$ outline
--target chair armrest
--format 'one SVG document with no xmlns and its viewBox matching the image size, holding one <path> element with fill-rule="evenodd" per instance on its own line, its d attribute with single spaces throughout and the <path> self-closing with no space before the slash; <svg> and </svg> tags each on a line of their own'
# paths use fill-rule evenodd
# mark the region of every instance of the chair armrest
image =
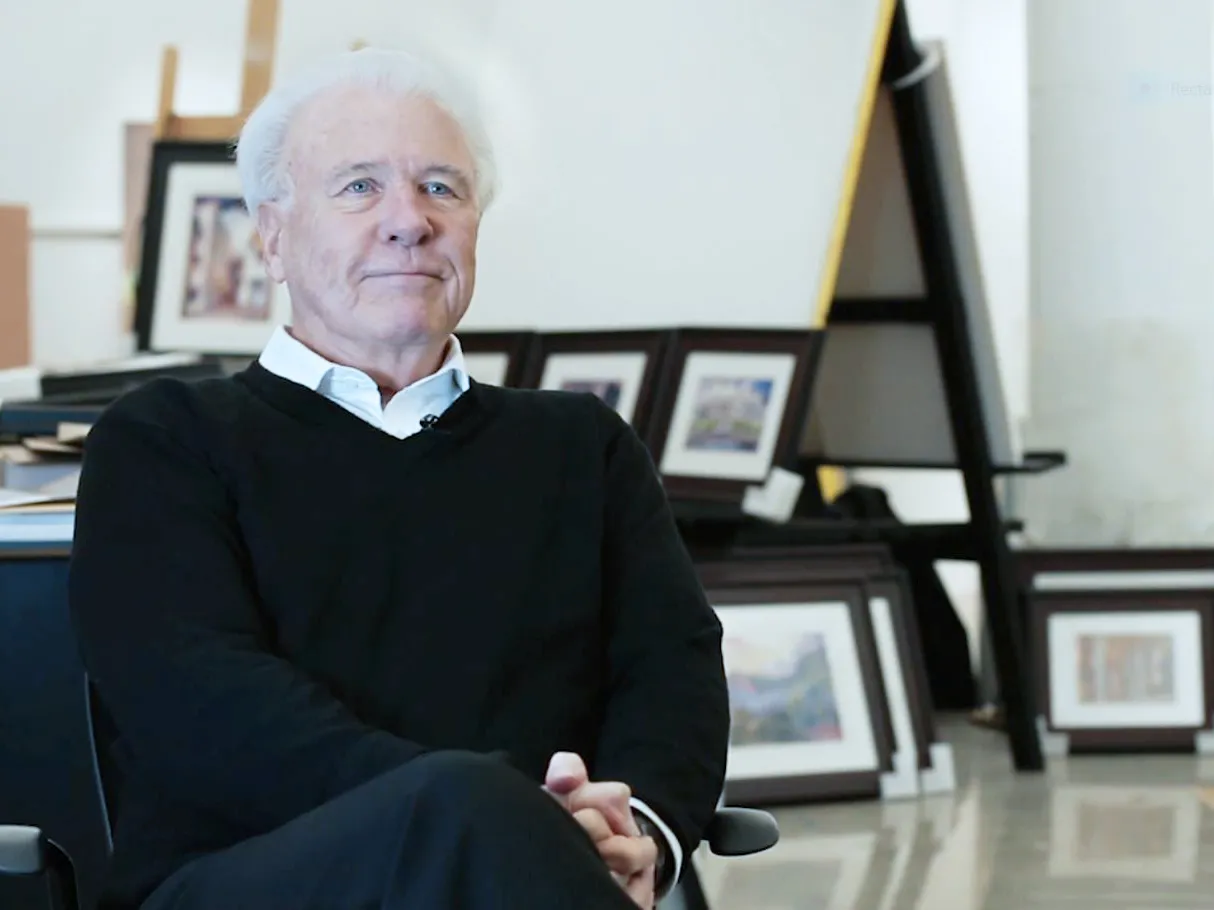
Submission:
<svg viewBox="0 0 1214 910">
<path fill-rule="evenodd" d="M 42 873 L 46 869 L 45 848 L 46 842 L 41 829 L 28 826 L 0 825 L 0 875 L 33 875 Z"/>
<path fill-rule="evenodd" d="M 714 854 L 722 856 L 742 856 L 761 852 L 774 846 L 779 841 L 779 828 L 774 816 L 761 810 L 736 807 L 723 807 L 717 809 L 713 819 L 710 823 L 705 839 Z"/>
<path fill-rule="evenodd" d="M 36 875 L 45 874 L 60 898 L 57 905 L 68 910 L 79 910 L 78 886 L 74 864 L 69 854 L 58 843 L 47 837 L 40 828 L 30 826 L 0 825 L 0 876 Z"/>
</svg>

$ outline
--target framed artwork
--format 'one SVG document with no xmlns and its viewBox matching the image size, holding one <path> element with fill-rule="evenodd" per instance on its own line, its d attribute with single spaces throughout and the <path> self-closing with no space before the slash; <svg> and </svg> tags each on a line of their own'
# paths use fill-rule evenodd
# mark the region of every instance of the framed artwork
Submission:
<svg viewBox="0 0 1214 910">
<path fill-rule="evenodd" d="M 469 331 L 457 334 L 462 349 L 469 374 L 473 379 L 483 384 L 518 388 L 522 383 L 531 360 L 535 343 L 535 333 L 528 331 L 477 332 Z"/>
<path fill-rule="evenodd" d="M 1163 786 L 1141 787 L 1118 785 L 1059 786 L 1051 789 L 1049 871 L 1050 878 L 1114 879 L 1164 883 L 1195 881 L 1198 873 L 1203 807 L 1197 790 L 1192 786 Z"/>
<path fill-rule="evenodd" d="M 740 500 L 748 486 L 763 484 L 774 466 L 791 468 L 796 459 L 797 443 L 808 405 L 808 395 L 823 333 L 806 330 L 683 329 L 674 336 L 658 403 L 653 414 L 650 444 L 669 494 L 674 498 Z"/>
<path fill-rule="evenodd" d="M 918 626 L 913 612 L 908 581 L 883 547 L 842 547 L 839 559 L 830 560 L 831 547 L 808 546 L 800 548 L 779 548 L 776 555 L 767 556 L 758 549 L 745 549 L 746 557 L 696 564 L 705 587 L 726 583 L 756 586 L 825 583 L 862 585 L 878 657 L 884 695 L 888 707 L 895 767 L 915 772 L 932 767 L 932 746 L 936 739 L 934 714 Z"/>
<path fill-rule="evenodd" d="M 706 590 L 724 628 L 723 652 L 731 706 L 731 732 L 725 793 L 727 803 L 758 805 L 828 798 L 878 796 L 881 774 L 891 769 L 892 749 L 889 721 L 876 645 L 861 585 L 809 583 L 785 586 L 714 584 Z"/>
<path fill-rule="evenodd" d="M 264 265 L 254 219 L 246 209 L 230 147 L 224 143 L 159 142 L 153 147 L 136 300 L 136 331 L 139 350 L 192 351 L 211 354 L 254 355 L 261 351 L 276 325 L 289 322 L 289 299 L 285 288 L 270 279 Z"/>
<path fill-rule="evenodd" d="M 1198 748 L 1199 733 L 1211 727 L 1211 636 L 1214 629 L 1214 589 L 1195 588 L 1190 590 L 1100 590 L 1034 591 L 1030 598 L 1030 617 L 1038 700 L 1046 733 L 1065 736 L 1065 748 L 1046 751 L 1139 750 L 1145 751 L 1192 750 Z"/>
<path fill-rule="evenodd" d="M 639 433 L 644 434 L 667 349 L 672 336 L 671 331 L 623 331 L 544 333 L 538 335 L 530 370 L 524 385 L 529 388 L 592 392 L 612 408 Z"/>
<path fill-rule="evenodd" d="M 1018 586 L 1021 626 L 1028 629 L 1027 604 L 1032 590 L 1109 590 L 1120 589 L 1214 587 L 1214 548 L 1123 548 L 1063 547 L 1059 548 L 1026 548 L 1013 551 Z"/>
</svg>

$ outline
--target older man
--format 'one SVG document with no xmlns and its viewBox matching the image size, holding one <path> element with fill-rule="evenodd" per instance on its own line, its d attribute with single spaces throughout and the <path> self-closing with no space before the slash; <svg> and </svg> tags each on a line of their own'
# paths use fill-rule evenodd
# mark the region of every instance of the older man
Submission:
<svg viewBox="0 0 1214 910">
<path fill-rule="evenodd" d="M 723 775 L 729 723 L 718 623 L 697 582 L 647 452 L 626 423 L 591 395 L 500 389 L 470 379 L 454 332 L 473 295 L 477 232 L 493 186 L 489 147 L 467 102 L 437 72 L 403 54 L 362 50 L 278 86 L 250 118 L 239 141 L 238 164 L 271 277 L 289 289 L 293 315 L 251 367 L 229 379 L 193 384 L 157 380 L 117 401 L 91 431 L 79 495 L 69 595 L 83 660 L 118 734 L 113 748 L 123 779 L 104 907 L 125 910 L 293 910 L 649 907 L 677 876 L 714 811 Z"/>
</svg>

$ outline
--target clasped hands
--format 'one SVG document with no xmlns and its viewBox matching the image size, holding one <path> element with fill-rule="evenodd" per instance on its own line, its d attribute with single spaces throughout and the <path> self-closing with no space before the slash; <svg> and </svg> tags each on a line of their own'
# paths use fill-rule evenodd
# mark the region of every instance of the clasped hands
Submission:
<svg viewBox="0 0 1214 910">
<path fill-rule="evenodd" d="M 573 815 L 590 836 L 613 876 L 633 901 L 644 910 L 652 910 L 655 902 L 655 871 L 659 848 L 652 838 L 642 835 L 633 815 L 630 803 L 631 791 L 627 785 L 617 782 L 591 782 L 583 760 L 577 754 L 561 752 L 553 755 L 546 774 L 544 789 Z"/>
</svg>

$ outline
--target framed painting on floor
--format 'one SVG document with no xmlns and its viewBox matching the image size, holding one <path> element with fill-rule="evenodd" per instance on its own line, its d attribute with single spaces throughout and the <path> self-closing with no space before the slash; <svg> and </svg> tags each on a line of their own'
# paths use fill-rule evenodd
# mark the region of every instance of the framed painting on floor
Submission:
<svg viewBox="0 0 1214 910">
<path fill-rule="evenodd" d="M 884 695 L 889 714 L 893 756 L 891 772 L 882 776 L 882 795 L 888 799 L 916 796 L 921 790 L 936 792 L 953 789 L 951 750 L 937 741 L 932 700 L 924 663 L 924 655 L 907 579 L 884 548 L 854 549 L 842 547 L 843 555 L 832 563 L 828 556 L 831 547 L 777 548 L 778 556 L 765 557 L 757 547 L 744 558 L 697 561 L 697 569 L 706 588 L 725 582 L 759 587 L 798 584 L 859 584 L 862 588 L 875 643 Z"/>
<path fill-rule="evenodd" d="M 731 731 L 725 798 L 729 804 L 761 805 L 843 797 L 878 796 L 881 774 L 891 769 L 892 737 L 877 648 L 862 586 L 810 582 L 785 586 L 714 583 L 705 587 L 724 629 L 723 652 L 730 697 Z"/>
<path fill-rule="evenodd" d="M 1214 589 L 1195 588 L 1187 590 L 1035 590 L 1028 599 L 1034 670 L 1047 754 L 1083 751 L 1210 751 L 1213 680 L 1212 663 L 1214 632 Z"/>
</svg>

